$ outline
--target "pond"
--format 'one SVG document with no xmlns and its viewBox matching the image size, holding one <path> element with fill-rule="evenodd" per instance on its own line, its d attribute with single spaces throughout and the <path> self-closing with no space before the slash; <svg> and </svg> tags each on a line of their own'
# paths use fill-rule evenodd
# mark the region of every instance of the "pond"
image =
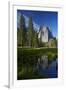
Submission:
<svg viewBox="0 0 66 90">
<path fill-rule="evenodd" d="M 47 61 L 45 58 L 45 61 L 41 64 L 39 64 L 39 68 L 38 71 L 39 69 L 39 74 L 46 76 L 48 78 L 57 78 L 58 70 L 58 60 L 56 59 L 51 61 L 53 62 L 49 63 L 48 57 L 47 59 Z"/>
<path fill-rule="evenodd" d="M 38 52 L 42 54 L 36 54 L 38 53 L 33 54 L 35 53 L 31 54 L 32 53 L 29 54 L 25 52 L 21 53 L 23 52 L 19 53 L 21 52 L 18 53 L 17 68 L 17 78 L 18 80 L 27 79 L 34 79 L 49 78 L 57 78 L 58 76 L 58 63 L 57 52 L 51 53 L 47 53 L 49 54 L 45 53 L 41 52 L 43 53 L 40 52 L 42 51 Z"/>
</svg>

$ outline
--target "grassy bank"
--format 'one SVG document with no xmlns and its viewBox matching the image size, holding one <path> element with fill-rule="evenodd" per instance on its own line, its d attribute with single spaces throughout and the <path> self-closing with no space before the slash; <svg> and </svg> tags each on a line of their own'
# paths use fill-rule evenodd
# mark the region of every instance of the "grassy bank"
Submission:
<svg viewBox="0 0 66 90">
<path fill-rule="evenodd" d="M 28 56 L 33 55 L 39 55 L 52 53 L 57 53 L 57 48 L 18 48 L 17 51 L 17 53 L 19 56 L 24 55 L 30 55 Z"/>
</svg>

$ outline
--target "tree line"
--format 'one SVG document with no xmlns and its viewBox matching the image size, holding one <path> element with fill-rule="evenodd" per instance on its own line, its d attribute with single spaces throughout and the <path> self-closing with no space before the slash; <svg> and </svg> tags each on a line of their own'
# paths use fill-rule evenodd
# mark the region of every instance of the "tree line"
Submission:
<svg viewBox="0 0 66 90">
<path fill-rule="evenodd" d="M 21 15 L 20 18 L 19 24 L 19 28 L 16 29 L 18 29 L 17 32 L 17 46 L 20 47 L 32 47 L 30 48 L 35 47 L 35 48 L 38 47 L 57 47 L 57 42 L 56 38 L 53 38 L 52 40 L 48 39 L 50 40 L 46 43 L 43 43 L 41 39 L 42 38 L 38 39 L 38 34 L 36 30 L 34 30 L 32 17 L 30 15 L 28 23 L 28 27 L 26 27 L 25 19 L 23 15 Z M 40 27 L 41 27 L 41 26 L 40 25 Z"/>
<path fill-rule="evenodd" d="M 21 15 L 20 18 L 19 24 L 20 24 L 19 28 L 16 29 L 18 29 L 17 32 L 17 44 L 18 46 L 27 47 L 38 47 L 38 35 L 36 31 L 34 30 L 32 17 L 30 15 L 29 20 L 28 25 L 29 23 L 28 28 L 26 26 L 25 19 L 23 15 Z"/>
</svg>

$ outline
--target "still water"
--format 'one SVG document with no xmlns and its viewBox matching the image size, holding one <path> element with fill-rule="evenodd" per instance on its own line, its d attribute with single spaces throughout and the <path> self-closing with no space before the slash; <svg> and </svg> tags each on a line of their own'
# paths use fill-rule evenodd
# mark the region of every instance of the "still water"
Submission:
<svg viewBox="0 0 66 90">
<path fill-rule="evenodd" d="M 56 58 L 56 60 L 52 60 L 51 63 L 48 59 L 48 56 L 41 56 L 41 58 L 38 58 L 37 66 L 34 68 L 37 68 L 39 74 L 43 76 L 43 75 L 48 78 L 56 78 L 57 77 L 58 67 L 58 62 Z"/>
<path fill-rule="evenodd" d="M 28 57 L 27 55 L 27 57 L 23 57 L 22 64 L 20 67 L 21 68 L 19 73 L 18 74 L 19 78 L 18 76 L 18 79 L 33 79 L 46 78 L 57 78 L 58 76 L 58 62 L 57 58 L 51 58 L 51 60 L 49 60 L 47 55 L 44 55 L 40 56 L 32 56 Z M 24 59 L 24 63 L 23 61 Z"/>
</svg>

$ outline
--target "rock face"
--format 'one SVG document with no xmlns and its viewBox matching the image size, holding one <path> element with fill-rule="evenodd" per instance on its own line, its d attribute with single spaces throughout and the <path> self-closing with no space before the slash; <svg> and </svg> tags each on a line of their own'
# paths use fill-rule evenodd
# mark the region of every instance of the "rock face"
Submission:
<svg viewBox="0 0 66 90">
<path fill-rule="evenodd" d="M 48 27 L 42 26 L 44 27 L 40 27 L 38 35 L 38 38 L 44 43 L 49 41 L 49 39 L 53 38 L 53 36 L 51 32 Z"/>
</svg>

